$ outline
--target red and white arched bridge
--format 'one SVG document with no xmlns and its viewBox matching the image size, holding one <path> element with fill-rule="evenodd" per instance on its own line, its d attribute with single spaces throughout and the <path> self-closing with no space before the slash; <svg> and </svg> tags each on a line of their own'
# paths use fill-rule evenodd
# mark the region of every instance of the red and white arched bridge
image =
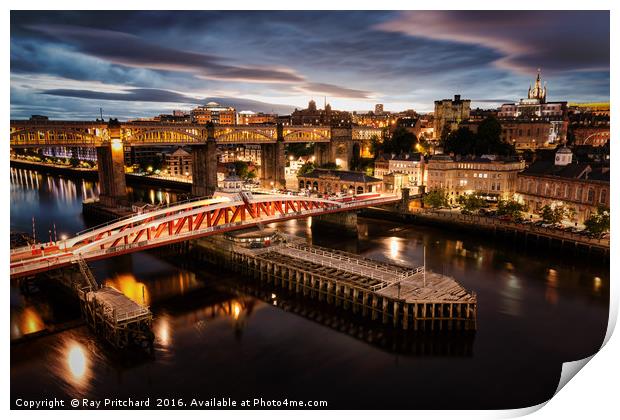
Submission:
<svg viewBox="0 0 620 420">
<path fill-rule="evenodd" d="M 24 247 L 11 250 L 11 277 L 22 277 L 66 266 L 77 262 L 81 258 L 87 261 L 97 260 L 156 247 L 256 225 L 286 220 L 359 209 L 365 207 L 395 203 L 400 199 L 394 195 L 365 194 L 355 197 L 349 197 L 330 200 L 320 198 L 284 195 L 271 195 L 259 196 L 241 195 L 237 198 L 221 197 L 201 199 L 119 219 L 78 233 L 75 237 L 57 242 Z"/>
</svg>

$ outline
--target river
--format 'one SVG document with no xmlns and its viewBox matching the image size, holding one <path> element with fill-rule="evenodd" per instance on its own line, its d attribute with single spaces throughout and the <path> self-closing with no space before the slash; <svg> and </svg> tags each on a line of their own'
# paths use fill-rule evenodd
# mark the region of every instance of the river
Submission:
<svg viewBox="0 0 620 420">
<path fill-rule="evenodd" d="M 561 254 L 558 250 L 528 250 L 506 241 L 442 229 L 359 218 L 358 239 L 323 233 L 314 237 L 306 220 L 283 222 L 277 227 L 288 233 L 311 237 L 314 243 L 355 252 L 371 258 L 420 266 L 426 246 L 426 269 L 450 275 L 478 294 L 478 329 L 473 339 L 444 334 L 409 338 L 416 350 L 369 342 L 358 334 L 331 328 L 264 301 L 219 286 L 244 281 L 237 274 L 227 273 L 215 266 L 191 264 L 182 257 L 170 258 L 158 252 L 140 252 L 90 264 L 97 279 L 150 306 L 154 314 L 155 351 L 152 357 L 119 357 L 83 326 L 18 342 L 11 345 L 11 404 L 18 398 L 174 398 L 207 400 L 211 398 L 325 400 L 328 408 L 479 409 L 517 408 L 541 403 L 553 395 L 560 377 L 561 363 L 589 356 L 600 348 L 607 326 L 609 299 L 609 261 Z M 11 229 L 31 233 L 34 218 L 37 237 L 46 241 L 55 227 L 57 236 L 70 235 L 87 226 L 81 215 L 81 200 L 98 196 L 97 182 L 11 168 Z M 23 293 L 14 280 L 11 284 L 11 340 L 79 317 L 79 313 L 63 294 L 32 291 Z M 175 201 L 176 192 L 163 189 L 128 188 L 131 196 L 146 202 Z M 380 327 L 373 326 L 374 334 L 381 336 Z"/>
</svg>

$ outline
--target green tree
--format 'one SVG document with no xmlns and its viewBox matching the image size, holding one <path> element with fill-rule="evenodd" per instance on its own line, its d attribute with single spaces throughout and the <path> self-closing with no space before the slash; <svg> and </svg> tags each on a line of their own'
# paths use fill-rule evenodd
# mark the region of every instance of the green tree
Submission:
<svg viewBox="0 0 620 420">
<path fill-rule="evenodd" d="M 374 156 L 376 156 L 379 152 L 380 154 L 382 144 L 378 136 L 377 135 L 373 135 L 370 140 L 370 153 Z"/>
<path fill-rule="evenodd" d="M 566 213 L 564 207 L 559 205 L 552 208 L 551 206 L 545 205 L 540 209 L 540 214 L 544 222 L 553 224 L 557 224 L 561 223 L 564 218 Z"/>
<path fill-rule="evenodd" d="M 461 205 L 463 209 L 472 212 L 478 210 L 486 205 L 485 199 L 480 196 L 476 194 L 468 194 L 464 195 L 460 195 L 457 200 L 457 203 Z"/>
<path fill-rule="evenodd" d="M 589 232 L 596 235 L 600 235 L 604 233 L 609 231 L 610 227 L 610 213 L 609 209 L 603 206 L 599 205 L 597 209 L 596 213 L 591 214 L 589 218 L 584 222 L 586 229 Z"/>
<path fill-rule="evenodd" d="M 248 177 L 248 166 L 247 162 L 241 161 L 235 161 L 234 164 L 235 168 L 235 172 L 240 178 L 245 179 Z"/>
<path fill-rule="evenodd" d="M 445 190 L 441 189 L 435 189 L 430 191 L 425 195 L 424 200 L 424 204 L 429 207 L 433 208 L 448 207 L 448 199 Z"/>
<path fill-rule="evenodd" d="M 314 154 L 314 143 L 288 143 L 286 146 L 286 150 L 288 155 L 297 158 L 301 156 L 306 156 Z"/>
<path fill-rule="evenodd" d="M 454 153 L 460 155 L 472 154 L 474 150 L 476 139 L 474 133 L 466 127 L 461 127 L 458 129 L 448 134 L 442 145 L 445 153 Z"/>
<path fill-rule="evenodd" d="M 298 172 L 298 176 L 304 175 L 311 172 L 315 169 L 315 166 L 313 162 L 309 161 L 307 161 L 299 168 Z"/>
<path fill-rule="evenodd" d="M 522 212 L 526 210 L 526 206 L 514 200 L 499 200 L 497 206 L 497 215 L 502 216 L 509 216 L 513 221 L 518 221 L 523 219 Z"/>
</svg>

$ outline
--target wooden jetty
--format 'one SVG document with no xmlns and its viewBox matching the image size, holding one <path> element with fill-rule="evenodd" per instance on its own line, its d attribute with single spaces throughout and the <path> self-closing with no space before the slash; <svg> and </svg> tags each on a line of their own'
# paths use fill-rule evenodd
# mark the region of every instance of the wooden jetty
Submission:
<svg viewBox="0 0 620 420">
<path fill-rule="evenodd" d="M 311 299 L 315 299 L 381 323 L 406 330 L 422 331 L 447 330 L 476 330 L 477 298 L 475 294 L 464 289 L 455 279 L 435 273 L 426 273 L 424 267 L 410 267 L 368 259 L 357 255 L 337 250 L 308 245 L 304 239 L 279 233 L 277 242 L 273 240 L 273 233 L 268 232 L 269 241 L 264 243 L 259 240 L 241 242 L 238 235 L 216 236 L 197 240 L 195 245 L 207 250 L 213 261 L 255 278 L 268 285 Z M 256 232 L 258 240 L 262 233 Z"/>
<path fill-rule="evenodd" d="M 114 288 L 105 286 L 99 286 L 87 264 L 82 258 L 78 258 L 77 263 L 79 270 L 79 275 L 66 277 L 79 298 L 82 314 L 87 324 L 99 335 L 117 349 L 121 349 L 131 346 L 147 347 L 152 344 L 154 336 L 151 330 L 152 320 L 152 314 L 148 307 L 139 304 L 130 299 Z"/>
</svg>

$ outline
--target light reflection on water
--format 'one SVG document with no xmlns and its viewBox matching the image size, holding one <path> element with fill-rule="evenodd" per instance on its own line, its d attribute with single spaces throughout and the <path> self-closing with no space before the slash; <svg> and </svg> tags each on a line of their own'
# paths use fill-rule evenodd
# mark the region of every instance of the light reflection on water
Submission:
<svg viewBox="0 0 620 420">
<path fill-rule="evenodd" d="M 102 352 L 99 343 L 86 328 L 68 331 L 26 343 L 12 352 L 11 371 L 12 387 L 21 392 L 35 392 L 42 387 L 68 395 L 113 395 L 118 391 L 131 392 L 130 383 L 145 395 L 173 391 L 181 396 L 189 395 L 197 389 L 224 393 L 252 387 L 258 373 L 278 375 L 278 382 L 264 381 L 261 386 L 279 386 L 306 392 L 318 389 L 359 402 L 367 390 L 373 390 L 373 401 L 392 401 L 395 395 L 402 401 L 413 393 L 430 398 L 448 393 L 455 398 L 475 400 L 482 394 L 507 406 L 521 395 L 533 395 L 537 388 L 524 379 L 527 371 L 542 372 L 549 361 L 584 357 L 588 351 L 599 349 L 604 330 L 599 323 L 606 322 L 609 276 L 606 266 L 574 267 L 571 260 L 556 264 L 545 256 L 526 255 L 459 234 L 412 226 L 396 231 L 393 224 L 359 219 L 366 234 L 360 239 L 348 239 L 336 234 L 318 235 L 314 238 L 320 245 L 336 247 L 368 257 L 418 266 L 422 263 L 424 246 L 429 270 L 453 276 L 467 288 L 478 293 L 480 319 L 473 356 L 465 360 L 449 358 L 429 358 L 425 364 L 415 357 L 399 357 L 397 364 L 393 355 L 339 331 L 335 331 L 241 294 L 221 297 L 211 292 L 200 294 L 207 283 L 217 281 L 221 274 L 219 267 L 205 264 L 204 270 L 212 274 L 212 279 L 165 262 L 156 255 L 141 253 L 93 264 L 98 279 L 136 300 L 151 306 L 154 313 L 155 357 L 138 366 L 125 367 Z M 51 223 L 61 216 L 82 225 L 79 201 L 88 194 L 96 193 L 93 185 L 77 184 L 76 194 L 59 213 L 53 194 L 73 194 L 71 187 L 49 189 L 50 183 L 39 175 L 18 184 L 19 173 L 11 171 L 11 223 L 29 226 L 34 211 L 42 223 Z M 25 322 L 27 305 L 11 301 L 12 309 L 22 308 L 22 318 L 11 319 L 12 329 L 38 325 L 37 320 L 48 320 L 32 306 L 31 321 Z M 311 221 L 282 222 L 278 227 L 288 233 L 311 237 Z M 161 195 L 147 190 L 132 189 L 131 194 L 145 201 L 158 200 Z M 579 318 L 585 327 L 577 330 L 571 321 L 581 313 L 588 313 L 588 317 Z M 463 383 L 474 372 L 489 380 Z M 512 389 L 495 386 L 504 377 L 510 378 Z M 38 348 L 43 355 L 26 355 L 22 348 Z M 351 391 L 344 392 L 336 385 L 345 379 Z M 390 389 L 376 389 L 376 383 L 392 383 Z M 558 344 L 549 348 L 550 330 Z M 537 401 L 523 399 L 522 405 L 531 405 Z M 531 369 L 512 368 L 527 364 Z M 31 202 L 21 201 L 30 194 Z"/>
<path fill-rule="evenodd" d="M 119 291 L 132 300 L 142 305 L 147 306 L 150 304 L 150 296 L 146 285 L 136 279 L 134 275 L 130 273 L 123 273 L 125 274 L 120 274 L 113 278 L 104 280 L 104 284 Z"/>
<path fill-rule="evenodd" d="M 81 343 L 71 338 L 63 342 L 56 352 L 56 357 L 60 359 L 54 363 L 53 368 L 58 376 L 63 379 L 69 389 L 78 395 L 83 395 L 87 394 L 90 388 L 92 379 L 92 369 L 91 352 Z"/>
</svg>

